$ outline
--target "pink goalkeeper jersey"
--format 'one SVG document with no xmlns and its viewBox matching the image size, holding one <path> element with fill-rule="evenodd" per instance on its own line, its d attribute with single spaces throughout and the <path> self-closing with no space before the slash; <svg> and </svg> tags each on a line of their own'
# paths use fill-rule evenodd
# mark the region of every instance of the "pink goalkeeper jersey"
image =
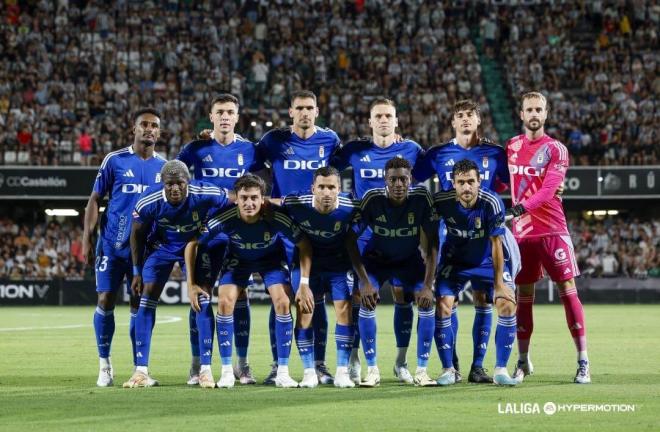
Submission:
<svg viewBox="0 0 660 432">
<path fill-rule="evenodd" d="M 509 140 L 507 147 L 508 162 L 513 205 L 522 204 L 527 211 L 521 216 L 513 220 L 513 234 L 517 239 L 539 237 L 550 235 L 568 235 L 568 230 L 561 199 L 554 194 L 563 181 L 569 164 L 568 152 L 566 147 L 561 143 L 545 134 L 532 142 L 523 134 Z"/>
</svg>

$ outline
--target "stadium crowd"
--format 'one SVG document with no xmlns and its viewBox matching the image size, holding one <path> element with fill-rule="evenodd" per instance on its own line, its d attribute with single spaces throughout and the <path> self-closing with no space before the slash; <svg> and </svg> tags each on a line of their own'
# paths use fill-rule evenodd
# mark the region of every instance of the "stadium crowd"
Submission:
<svg viewBox="0 0 660 432">
<path fill-rule="evenodd" d="M 618 217 L 598 221 L 582 219 L 569 219 L 569 228 L 572 234 L 579 265 L 584 277 L 633 277 L 637 278 L 660 277 L 660 220 L 643 221 Z M 17 280 L 26 279 L 50 279 L 56 277 L 63 277 L 69 279 L 81 279 L 92 273 L 85 273 L 84 258 L 82 254 L 82 227 L 68 221 L 62 223 L 54 221 L 36 224 L 22 224 L 5 217 L 0 219 L 0 277 Z M 177 265 L 172 275 L 172 279 L 183 279 L 183 275 Z"/>
<path fill-rule="evenodd" d="M 0 27 L 0 125 L 0 162 L 7 164 L 63 165 L 68 164 L 98 165 L 105 154 L 130 142 L 130 114 L 139 106 L 151 105 L 164 113 L 166 132 L 157 150 L 170 158 L 207 123 L 208 102 L 216 93 L 227 90 L 239 97 L 244 109 L 239 131 L 248 138 L 258 139 L 269 126 L 286 126 L 288 94 L 303 87 L 315 90 L 321 115 L 318 123 L 332 128 L 343 138 L 368 135 L 368 103 L 377 95 L 386 94 L 397 102 L 400 131 L 426 147 L 451 139 L 450 108 L 455 99 L 470 97 L 481 103 L 483 135 L 498 141 L 481 81 L 481 70 L 472 32 L 481 24 L 488 55 L 496 55 L 491 46 L 504 47 L 497 55 L 511 72 L 507 78 L 514 94 L 533 87 L 547 89 L 552 106 L 549 132 L 568 143 L 576 164 L 657 164 L 658 128 L 657 28 L 659 12 L 656 2 L 634 1 L 617 9 L 612 2 L 595 2 L 588 8 L 582 3 L 550 2 L 550 7 L 527 5 L 514 8 L 490 6 L 493 15 L 478 22 L 486 11 L 483 3 L 444 1 L 441 8 L 433 1 L 395 1 L 383 8 L 379 2 L 284 1 L 223 1 L 219 8 L 208 2 L 179 2 L 173 1 L 113 2 L 61 0 L 57 2 L 4 2 L 0 7 L 4 19 Z M 572 29 L 587 22 L 604 32 L 595 34 L 591 45 L 583 48 L 568 37 Z"/>
</svg>

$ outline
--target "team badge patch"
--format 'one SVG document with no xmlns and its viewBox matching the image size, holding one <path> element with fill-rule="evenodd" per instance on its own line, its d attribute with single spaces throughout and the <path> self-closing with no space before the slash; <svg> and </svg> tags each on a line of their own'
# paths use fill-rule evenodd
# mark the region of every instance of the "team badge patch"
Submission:
<svg viewBox="0 0 660 432">
<path fill-rule="evenodd" d="M 270 241 L 271 237 L 271 236 L 270 232 L 266 231 L 264 234 L 264 241 L 266 242 Z"/>
<path fill-rule="evenodd" d="M 339 221 L 337 221 L 334 226 L 334 231 L 336 232 L 340 230 L 341 226 L 341 222 Z"/>
<path fill-rule="evenodd" d="M 482 164 L 483 168 L 488 168 L 489 160 L 488 162 L 488 157 L 484 156 L 482 160 Z"/>
<path fill-rule="evenodd" d="M 322 158 L 324 157 L 324 148 L 323 146 L 319 146 L 319 157 Z"/>
<path fill-rule="evenodd" d="M 476 217 L 474 222 L 476 230 L 481 228 L 481 219 L 480 217 Z"/>
<path fill-rule="evenodd" d="M 193 211 L 192 213 L 192 217 L 193 221 L 197 222 L 198 220 L 199 222 L 199 216 L 197 211 Z"/>
<path fill-rule="evenodd" d="M 537 163 L 539 164 L 542 164 L 544 160 L 544 156 L 541 152 L 541 155 L 540 153 L 537 159 Z"/>
<path fill-rule="evenodd" d="M 242 154 L 240 153 L 239 152 L 237 159 L 238 165 L 242 166 L 243 164 L 244 166 L 244 158 Z"/>
<path fill-rule="evenodd" d="M 412 225 L 413 224 L 414 224 L 415 217 L 413 212 L 409 212 L 408 215 L 408 224 Z"/>
<path fill-rule="evenodd" d="M 161 174 L 159 173 L 157 173 L 155 179 L 155 183 L 160 183 L 161 181 Z"/>
</svg>

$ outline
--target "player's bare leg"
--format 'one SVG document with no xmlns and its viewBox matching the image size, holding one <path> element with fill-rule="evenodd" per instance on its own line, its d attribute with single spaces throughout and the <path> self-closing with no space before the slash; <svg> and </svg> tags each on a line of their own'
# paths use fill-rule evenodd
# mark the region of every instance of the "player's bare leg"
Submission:
<svg viewBox="0 0 660 432">
<path fill-rule="evenodd" d="M 412 332 L 413 322 L 413 305 L 411 300 L 406 298 L 403 287 L 393 285 L 391 289 L 395 306 L 393 323 L 397 347 L 397 354 L 393 370 L 395 376 L 399 382 L 407 384 L 414 384 L 413 377 L 409 370 L 406 357 Z"/>
<path fill-rule="evenodd" d="M 560 298 L 564 306 L 567 325 L 575 343 L 577 354 L 577 370 L 574 382 L 580 384 L 586 384 L 591 382 L 589 363 L 587 352 L 586 329 L 584 311 L 583 307 L 579 299 L 574 279 L 557 283 Z"/>
<path fill-rule="evenodd" d="M 529 349 L 531 337 L 533 330 L 533 307 L 535 292 L 535 284 L 522 284 L 517 286 L 517 310 L 516 314 L 517 320 L 517 335 L 519 356 L 516 369 L 513 376 L 517 381 L 522 381 L 524 377 L 533 374 L 534 370 L 529 353 Z"/>
</svg>

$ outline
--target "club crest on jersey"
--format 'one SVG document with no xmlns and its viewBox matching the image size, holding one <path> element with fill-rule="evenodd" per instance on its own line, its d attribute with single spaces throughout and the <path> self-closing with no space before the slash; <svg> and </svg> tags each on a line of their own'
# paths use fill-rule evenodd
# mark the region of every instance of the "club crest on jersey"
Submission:
<svg viewBox="0 0 660 432">
<path fill-rule="evenodd" d="M 482 164 L 483 168 L 488 168 L 489 160 L 488 162 L 488 157 L 484 156 L 482 160 Z"/>
<path fill-rule="evenodd" d="M 266 242 L 270 241 L 271 237 L 271 236 L 270 232 L 266 231 L 264 234 L 264 242 Z"/>
<path fill-rule="evenodd" d="M 414 224 L 415 217 L 413 212 L 409 212 L 408 215 L 408 224 L 412 225 L 413 224 Z"/>
<path fill-rule="evenodd" d="M 199 222 L 199 216 L 197 211 L 193 211 L 192 213 L 192 217 L 193 221 L 197 222 L 198 220 Z"/>
<path fill-rule="evenodd" d="M 336 232 L 340 231 L 341 227 L 341 221 L 336 221 L 335 225 L 334 226 L 334 231 Z"/>
<path fill-rule="evenodd" d="M 476 217 L 474 223 L 474 225 L 476 229 L 480 229 L 481 227 L 481 219 L 480 217 Z"/>
<path fill-rule="evenodd" d="M 160 183 L 161 181 L 161 174 L 159 173 L 157 173 L 155 179 L 155 183 Z"/>
<path fill-rule="evenodd" d="M 319 157 L 322 158 L 324 157 L 324 148 L 323 146 L 319 146 Z"/>
<path fill-rule="evenodd" d="M 240 153 L 239 153 L 237 158 L 237 162 L 240 166 L 244 165 L 244 158 L 242 154 Z"/>
<path fill-rule="evenodd" d="M 544 160 L 544 156 L 543 154 L 539 154 L 538 159 L 537 157 L 537 162 L 538 164 L 542 164 Z"/>
</svg>

